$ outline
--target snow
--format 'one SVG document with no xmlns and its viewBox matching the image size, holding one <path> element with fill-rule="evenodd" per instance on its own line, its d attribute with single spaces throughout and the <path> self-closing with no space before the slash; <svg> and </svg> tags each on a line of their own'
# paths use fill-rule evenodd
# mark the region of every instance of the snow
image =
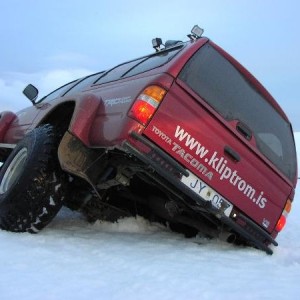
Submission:
<svg viewBox="0 0 300 300">
<path fill-rule="evenodd" d="M 300 226 L 300 192 L 298 188 L 286 227 L 278 237 L 279 246 L 274 248 L 274 254 L 270 256 L 261 251 L 252 248 L 238 247 L 216 239 L 210 240 L 199 236 L 192 239 L 187 239 L 180 235 L 172 232 L 158 224 L 152 224 L 142 218 L 126 218 L 116 223 L 98 222 L 89 225 L 80 214 L 63 209 L 50 225 L 38 234 L 23 234 L 0 231 L 0 263 L 1 267 L 0 284 L 0 300 L 13 299 L 31 300 L 40 299 L 73 299 L 165 299 L 300 299 L 300 242 L 299 238 Z M 300 147 L 300 133 L 295 136 Z"/>
</svg>

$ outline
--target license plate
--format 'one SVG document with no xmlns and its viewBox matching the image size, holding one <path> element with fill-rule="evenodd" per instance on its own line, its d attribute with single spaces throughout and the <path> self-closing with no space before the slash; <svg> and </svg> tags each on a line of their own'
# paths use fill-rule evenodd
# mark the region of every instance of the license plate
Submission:
<svg viewBox="0 0 300 300">
<path fill-rule="evenodd" d="M 197 194 L 203 199 L 206 201 L 210 201 L 213 206 L 219 211 L 223 213 L 227 216 L 229 217 L 230 214 L 233 208 L 233 205 L 227 200 L 219 194 L 217 192 L 204 182 L 193 174 L 189 172 L 190 175 L 188 177 L 182 176 L 181 182 L 183 183 Z"/>
</svg>

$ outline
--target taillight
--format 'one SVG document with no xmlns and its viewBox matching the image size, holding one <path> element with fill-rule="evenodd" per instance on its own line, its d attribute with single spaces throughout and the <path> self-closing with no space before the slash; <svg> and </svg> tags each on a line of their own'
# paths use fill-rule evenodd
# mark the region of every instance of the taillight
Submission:
<svg viewBox="0 0 300 300">
<path fill-rule="evenodd" d="M 276 225 L 276 228 L 275 228 L 277 232 L 280 232 L 284 227 L 285 226 L 287 217 L 291 210 L 292 203 L 291 200 L 288 199 L 285 206 L 281 216 L 280 217 Z"/>
<path fill-rule="evenodd" d="M 129 116 L 133 118 L 143 125 L 146 126 L 149 122 L 159 105 L 166 93 L 166 90 L 161 87 L 154 85 L 148 87 L 142 91 L 142 92 L 137 98 L 135 102 L 129 112 Z"/>
</svg>

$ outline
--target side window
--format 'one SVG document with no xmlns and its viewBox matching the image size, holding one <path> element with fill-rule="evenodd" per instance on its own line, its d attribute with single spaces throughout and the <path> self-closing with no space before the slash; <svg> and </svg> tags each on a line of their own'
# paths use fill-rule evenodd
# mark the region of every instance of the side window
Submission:
<svg viewBox="0 0 300 300">
<path fill-rule="evenodd" d="M 135 60 L 124 64 L 119 65 L 105 73 L 104 73 L 96 83 L 97 84 L 105 83 L 108 82 L 116 80 L 121 78 L 123 74 L 127 72 L 140 62 L 146 58 L 142 58 L 142 59 Z"/>
<path fill-rule="evenodd" d="M 77 81 L 78 80 L 75 80 L 55 90 L 46 96 L 42 98 L 39 102 L 44 101 L 50 101 L 60 96 L 66 91 L 70 89 Z"/>
<path fill-rule="evenodd" d="M 144 57 L 122 64 L 115 67 L 103 74 L 95 83 L 98 84 L 106 83 L 112 81 L 131 76 L 153 69 L 162 65 L 166 63 L 172 59 L 179 51 L 183 47 L 181 46 L 174 49 L 159 52 L 149 56 Z"/>
<path fill-rule="evenodd" d="M 68 90 L 65 92 L 64 96 L 67 95 L 71 95 L 78 92 L 82 90 L 86 87 L 93 84 L 100 76 L 100 75 L 104 73 L 105 72 L 99 72 L 101 73 L 97 73 L 84 78 Z"/>
<path fill-rule="evenodd" d="M 153 69 L 162 65 L 166 63 L 172 59 L 179 51 L 182 47 L 167 51 L 163 51 L 151 56 L 146 59 L 142 61 L 133 68 L 127 72 L 124 76 L 125 77 L 133 76 L 146 71 Z"/>
</svg>

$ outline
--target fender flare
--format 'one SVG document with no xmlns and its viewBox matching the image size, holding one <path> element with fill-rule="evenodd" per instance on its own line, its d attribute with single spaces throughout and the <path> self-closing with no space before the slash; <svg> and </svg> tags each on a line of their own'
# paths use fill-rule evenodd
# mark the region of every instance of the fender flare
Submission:
<svg viewBox="0 0 300 300">
<path fill-rule="evenodd" d="M 9 111 L 5 111 L 0 113 L 0 142 L 3 142 L 5 136 L 7 131 L 11 124 L 17 116 L 15 113 Z"/>
<path fill-rule="evenodd" d="M 91 127 L 93 125 L 94 119 L 99 111 L 104 111 L 105 107 L 101 97 L 98 97 L 92 94 L 84 96 L 78 101 L 73 115 L 70 124 L 69 128 L 69 132 L 76 136 L 79 139 L 87 146 L 90 146 L 90 140 L 89 136 Z"/>
</svg>

